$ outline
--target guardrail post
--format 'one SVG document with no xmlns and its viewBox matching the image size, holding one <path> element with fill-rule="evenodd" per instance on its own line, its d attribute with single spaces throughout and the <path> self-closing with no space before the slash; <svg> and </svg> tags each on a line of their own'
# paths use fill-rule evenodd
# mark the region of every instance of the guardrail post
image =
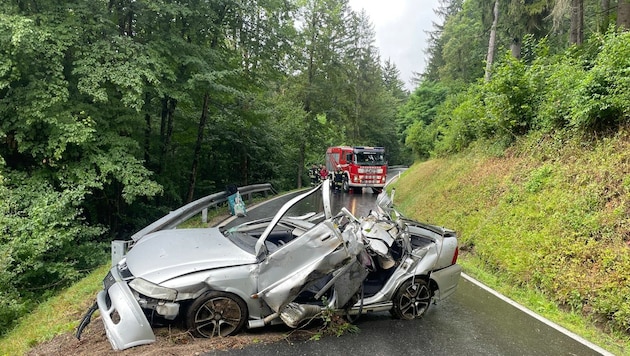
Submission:
<svg viewBox="0 0 630 356">
<path fill-rule="evenodd" d="M 208 209 L 206 208 L 205 207 L 202 211 L 201 217 L 203 225 L 204 224 L 206 224 L 208 220 L 207 218 L 208 216 Z"/>
<path fill-rule="evenodd" d="M 116 265 L 126 254 L 128 249 L 129 243 L 129 241 L 119 240 L 114 240 L 111 244 L 111 252 L 112 266 Z"/>
</svg>

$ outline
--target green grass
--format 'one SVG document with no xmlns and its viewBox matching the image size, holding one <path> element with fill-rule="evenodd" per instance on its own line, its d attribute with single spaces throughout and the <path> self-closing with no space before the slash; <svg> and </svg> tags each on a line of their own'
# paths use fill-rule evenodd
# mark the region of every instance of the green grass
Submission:
<svg viewBox="0 0 630 356">
<path fill-rule="evenodd" d="M 622 333 L 616 332 L 609 333 L 605 332 L 591 319 L 579 313 L 562 309 L 553 301 L 538 290 L 528 288 L 516 287 L 507 280 L 503 279 L 495 273 L 490 273 L 479 260 L 472 256 L 461 257 L 459 263 L 464 267 L 464 272 L 493 289 L 542 316 L 589 341 L 616 355 L 630 355 L 630 338 Z"/>
<path fill-rule="evenodd" d="M 86 278 L 40 305 L 28 315 L 20 319 L 18 326 L 0 339 L 0 355 L 23 355 L 31 348 L 38 344 L 52 339 L 57 335 L 69 332 L 74 332 L 82 315 L 94 301 L 97 292 L 102 289 L 102 280 L 109 269 L 109 265 L 105 265 L 90 273 Z"/>
<path fill-rule="evenodd" d="M 630 169 L 630 132 L 622 129 L 616 136 L 593 140 L 555 136 L 526 138 L 498 157 L 480 145 L 456 156 L 417 163 L 404 173 L 396 185 L 396 203 L 407 216 L 458 230 L 462 256 L 461 260 L 466 272 L 511 298 L 615 354 L 630 355 L 630 280 L 626 277 L 630 268 L 630 223 L 626 220 L 630 213 L 630 186 L 627 174 Z"/>
</svg>

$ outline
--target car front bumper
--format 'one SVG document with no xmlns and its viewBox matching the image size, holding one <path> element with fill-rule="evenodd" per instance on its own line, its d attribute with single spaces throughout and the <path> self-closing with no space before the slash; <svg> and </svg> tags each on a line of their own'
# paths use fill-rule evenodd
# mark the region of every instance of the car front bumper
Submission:
<svg viewBox="0 0 630 356">
<path fill-rule="evenodd" d="M 123 350 L 135 346 L 151 343 L 156 340 L 150 324 L 128 285 L 121 277 L 115 265 L 110 271 L 104 282 L 105 286 L 105 290 L 100 291 L 97 296 L 97 303 L 109 342 L 114 350 Z"/>
</svg>

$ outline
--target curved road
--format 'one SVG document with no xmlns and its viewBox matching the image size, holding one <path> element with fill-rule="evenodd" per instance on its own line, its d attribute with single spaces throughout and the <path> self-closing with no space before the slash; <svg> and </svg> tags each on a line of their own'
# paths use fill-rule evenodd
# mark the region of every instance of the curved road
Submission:
<svg viewBox="0 0 630 356">
<path fill-rule="evenodd" d="M 539 317 L 492 291 L 465 275 L 461 280 L 457 291 L 452 297 L 431 307 L 421 320 L 406 321 L 393 319 L 388 313 L 377 313 L 361 316 L 357 323 L 361 333 L 345 335 L 341 337 L 327 337 L 317 341 L 308 341 L 290 344 L 285 342 L 263 345 L 252 345 L 243 349 L 229 351 L 228 355 L 333 355 L 337 354 L 356 355 L 543 355 L 613 355 L 607 351 L 587 342 L 556 325 Z M 341 193 L 333 195 L 333 214 L 345 205 L 356 216 L 365 215 L 374 205 L 376 196 L 367 188 L 360 194 L 347 194 Z M 299 192 L 294 192 L 249 208 L 247 217 L 228 220 L 221 225 L 232 225 L 267 215 Z M 226 351 L 214 351 L 206 355 L 225 355 Z M 245 332 L 254 333 L 264 332 L 264 328 Z"/>
</svg>

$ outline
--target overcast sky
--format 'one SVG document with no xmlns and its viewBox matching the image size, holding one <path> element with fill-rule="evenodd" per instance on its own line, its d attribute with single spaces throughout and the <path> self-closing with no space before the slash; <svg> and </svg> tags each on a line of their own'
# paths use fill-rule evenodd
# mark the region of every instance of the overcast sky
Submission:
<svg viewBox="0 0 630 356">
<path fill-rule="evenodd" d="M 376 45 L 379 49 L 382 60 L 389 59 L 395 63 L 400 72 L 401 79 L 409 90 L 413 90 L 413 86 L 410 82 L 414 72 L 422 73 L 426 65 L 425 51 L 427 47 L 427 31 L 433 30 L 433 22 L 439 20 L 433 11 L 438 5 L 438 0 L 348 0 L 352 9 L 358 12 L 363 8 L 370 18 L 375 29 Z"/>
</svg>

